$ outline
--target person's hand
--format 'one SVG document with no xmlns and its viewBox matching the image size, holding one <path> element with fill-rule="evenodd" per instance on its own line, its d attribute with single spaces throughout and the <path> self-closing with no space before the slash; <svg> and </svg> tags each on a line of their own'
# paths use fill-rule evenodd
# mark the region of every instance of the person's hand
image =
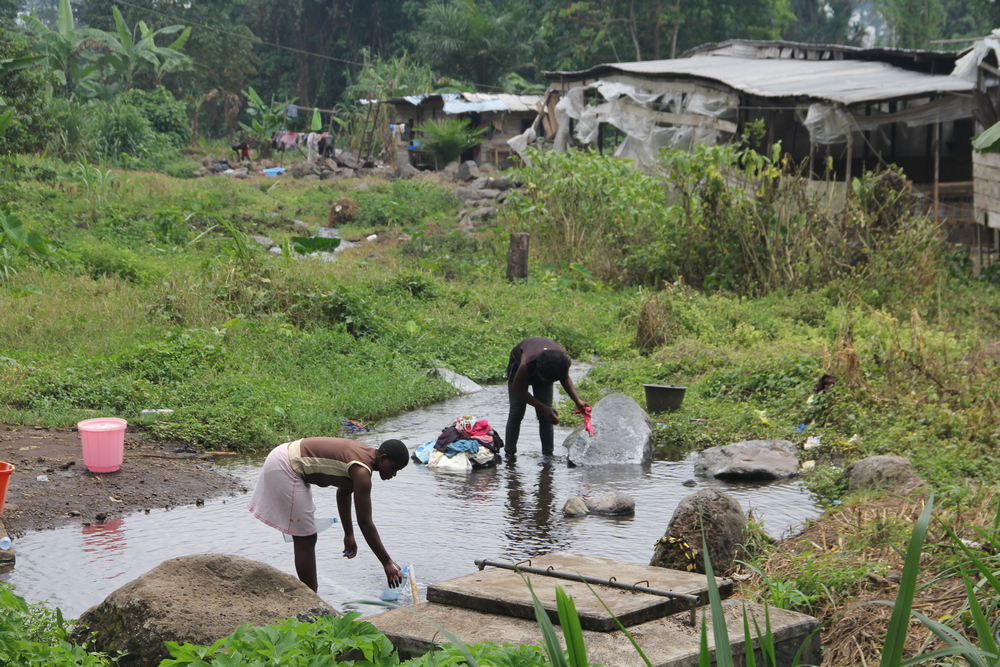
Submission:
<svg viewBox="0 0 1000 667">
<path fill-rule="evenodd" d="M 579 401 L 581 402 L 576 403 L 577 408 L 575 413 L 584 414 L 587 408 L 590 408 L 589 404 L 583 401 Z"/>
<path fill-rule="evenodd" d="M 351 559 L 355 557 L 357 553 L 357 545 L 353 536 L 345 536 L 344 541 L 344 547 L 343 556 L 349 559 Z"/>
<path fill-rule="evenodd" d="M 541 417 L 545 419 L 555 425 L 559 424 L 558 414 L 556 410 L 549 406 L 545 406 L 541 411 Z"/>
<path fill-rule="evenodd" d="M 397 588 L 402 582 L 402 572 L 400 567 L 395 562 L 390 560 L 388 564 L 384 565 L 384 571 L 386 575 L 388 584 L 393 588 Z"/>
</svg>

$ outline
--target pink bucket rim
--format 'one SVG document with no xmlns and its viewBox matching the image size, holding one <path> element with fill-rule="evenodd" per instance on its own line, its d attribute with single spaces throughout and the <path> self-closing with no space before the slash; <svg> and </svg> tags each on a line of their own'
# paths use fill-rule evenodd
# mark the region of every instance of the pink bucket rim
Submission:
<svg viewBox="0 0 1000 667">
<path fill-rule="evenodd" d="M 94 418 L 85 420 L 78 422 L 77 426 L 79 431 L 98 432 L 124 430 L 127 426 L 127 421 L 123 419 L 110 417 L 103 418 Z"/>
</svg>

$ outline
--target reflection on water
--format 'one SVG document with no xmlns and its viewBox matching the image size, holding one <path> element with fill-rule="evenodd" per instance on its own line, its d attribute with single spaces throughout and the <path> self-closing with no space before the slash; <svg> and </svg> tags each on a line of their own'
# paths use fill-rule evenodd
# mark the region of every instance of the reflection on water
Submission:
<svg viewBox="0 0 1000 667">
<path fill-rule="evenodd" d="M 678 502 L 696 490 L 681 485 L 693 476 L 694 457 L 636 465 L 567 468 L 565 459 L 543 460 L 533 414 L 530 410 L 522 430 L 517 463 L 465 475 L 437 472 L 412 463 L 391 481 L 376 480 L 373 486 L 374 517 L 387 550 L 398 563 L 413 565 L 422 596 L 427 584 L 474 572 L 477 558 L 525 559 L 558 549 L 638 563 L 647 563 Z M 279 533 L 256 520 L 245 508 L 249 495 L 192 506 L 109 519 L 103 525 L 73 526 L 28 535 L 14 543 L 18 561 L 14 570 L 0 578 L 17 586 L 17 592 L 31 602 L 48 599 L 74 618 L 116 589 L 171 557 L 205 553 L 227 553 L 265 562 L 293 575 L 292 545 L 284 542 Z M 319 595 L 339 609 L 352 608 L 374 614 L 379 608 L 349 602 L 376 599 L 385 584 L 382 568 L 359 537 L 359 556 L 350 560 L 342 558 L 342 532 L 337 524 L 318 537 Z M 487 418 L 501 432 L 507 410 L 505 387 L 491 387 L 476 394 L 446 401 L 380 424 L 378 432 L 360 437 L 373 444 L 398 436 L 412 448 L 434 437 L 460 413 Z M 817 506 L 795 481 L 770 484 L 736 485 L 700 480 L 724 489 L 762 520 L 769 533 L 776 536 L 820 513 Z M 606 489 L 620 489 L 636 500 L 636 515 L 628 518 L 586 517 L 567 519 L 561 511 L 568 497 Z M 244 480 L 252 492 L 263 456 L 224 462 L 223 468 Z M 336 515 L 335 490 L 313 488 L 319 514 Z M 570 430 L 556 427 L 557 449 Z M 399 601 L 409 602 L 407 590 Z"/>
<path fill-rule="evenodd" d="M 126 569 L 122 558 L 125 552 L 126 540 L 124 532 L 124 519 L 120 517 L 111 517 L 105 521 L 81 526 L 83 560 L 98 564 L 103 571 L 101 578 L 113 580 L 124 574 Z"/>
</svg>

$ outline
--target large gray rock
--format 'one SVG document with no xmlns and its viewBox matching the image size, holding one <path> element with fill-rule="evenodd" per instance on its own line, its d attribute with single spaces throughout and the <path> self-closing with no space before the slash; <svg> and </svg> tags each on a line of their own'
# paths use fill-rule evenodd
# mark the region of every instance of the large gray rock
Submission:
<svg viewBox="0 0 1000 667">
<path fill-rule="evenodd" d="M 569 498 L 564 506 L 563 511 L 566 516 L 586 516 L 589 512 L 586 503 L 583 498 L 577 496 L 573 496 Z"/>
<path fill-rule="evenodd" d="M 879 489 L 895 493 L 907 494 L 923 485 L 923 481 L 916 475 L 908 458 L 897 456 L 880 455 L 870 457 L 850 463 L 841 474 L 840 480 L 849 491 L 869 489 Z"/>
<path fill-rule="evenodd" d="M 706 488 L 683 499 L 675 510 L 663 538 L 658 541 L 649 565 L 705 573 L 702 536 L 702 522 L 704 526 L 704 535 L 713 569 L 716 574 L 722 574 L 731 569 L 739 549 L 747 523 L 746 517 L 739 503 L 733 498 L 715 488 Z"/>
<path fill-rule="evenodd" d="M 458 161 L 452 161 L 445 166 L 441 171 L 444 180 L 456 180 L 455 176 L 460 166 Z"/>
<path fill-rule="evenodd" d="M 586 500 L 586 507 L 589 513 L 613 516 L 626 515 L 632 515 L 635 511 L 635 502 L 633 498 L 625 492 L 616 490 L 611 490 L 595 496 L 588 496 Z"/>
<path fill-rule="evenodd" d="M 475 179 L 480 178 L 480 172 L 477 164 L 473 160 L 468 160 L 461 163 L 455 175 L 455 180 L 461 182 L 466 182 Z"/>
<path fill-rule="evenodd" d="M 127 654 L 116 663 L 123 666 L 156 665 L 169 656 L 164 641 L 185 642 L 209 645 L 244 624 L 260 625 L 291 617 L 336 614 L 323 600 L 298 579 L 271 566 L 237 556 L 218 554 L 204 554 L 167 560 L 145 574 L 111 593 L 102 603 L 87 610 L 78 621 L 83 629 L 76 641 L 86 641 L 89 633 L 93 632 L 92 649 L 109 653 L 121 651 Z"/>
<path fill-rule="evenodd" d="M 302 178 L 314 174 L 318 176 L 320 170 L 318 166 L 313 163 L 305 162 L 299 162 L 291 165 L 287 170 L 289 174 L 295 178 Z"/>
<path fill-rule="evenodd" d="M 403 162 L 395 171 L 394 174 L 395 178 L 407 180 L 411 179 L 421 173 L 419 169 L 416 168 L 407 162 Z"/>
<path fill-rule="evenodd" d="M 568 458 L 576 465 L 641 464 L 651 460 L 655 439 L 652 423 L 644 410 L 629 396 L 622 394 L 609 394 L 592 407 L 592 422 L 595 433 L 592 437 L 581 425 L 567 437 L 563 444 L 569 449 Z"/>
<path fill-rule="evenodd" d="M 513 183 L 509 176 L 504 175 L 496 178 L 489 178 L 486 185 L 487 188 L 494 189 L 501 191 L 505 191 L 510 189 L 513 187 Z"/>
<path fill-rule="evenodd" d="M 338 151 L 334 159 L 339 166 L 354 170 L 359 169 L 361 166 L 356 153 L 354 153 L 343 151 Z"/>
<path fill-rule="evenodd" d="M 702 451 L 695 464 L 695 474 L 709 476 L 728 481 L 770 481 L 788 478 L 798 473 L 799 465 L 796 448 L 793 443 L 783 440 L 750 440 L 719 447 L 712 447 Z"/>
<path fill-rule="evenodd" d="M 479 200 L 480 196 L 478 191 L 467 187 L 458 187 L 452 193 L 459 198 L 464 203 Z"/>
<path fill-rule="evenodd" d="M 478 220 L 481 221 L 491 220 L 497 217 L 497 209 L 494 207 L 483 207 L 469 212 L 468 217 L 474 221 Z"/>
</svg>

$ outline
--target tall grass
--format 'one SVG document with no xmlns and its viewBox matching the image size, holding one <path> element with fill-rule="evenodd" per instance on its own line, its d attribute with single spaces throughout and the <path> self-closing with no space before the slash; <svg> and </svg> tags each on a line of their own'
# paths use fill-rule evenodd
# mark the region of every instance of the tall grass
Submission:
<svg viewBox="0 0 1000 667">
<path fill-rule="evenodd" d="M 505 231 L 529 231 L 538 257 L 570 265 L 578 261 L 605 283 L 654 285 L 681 280 L 696 287 L 757 296 L 775 291 L 817 288 L 839 278 L 849 278 L 855 285 L 888 284 L 891 276 L 904 294 L 925 288 L 936 277 L 937 226 L 926 218 L 913 215 L 913 199 L 904 180 L 896 172 L 866 173 L 854 183 L 857 194 L 844 213 L 836 212 L 783 155 L 779 144 L 763 152 L 733 144 L 718 146 L 699 145 L 692 151 L 665 151 L 661 157 L 662 175 L 652 176 L 634 169 L 629 162 L 590 153 L 531 153 L 529 165 L 518 171 L 527 188 L 500 219 Z"/>
</svg>

